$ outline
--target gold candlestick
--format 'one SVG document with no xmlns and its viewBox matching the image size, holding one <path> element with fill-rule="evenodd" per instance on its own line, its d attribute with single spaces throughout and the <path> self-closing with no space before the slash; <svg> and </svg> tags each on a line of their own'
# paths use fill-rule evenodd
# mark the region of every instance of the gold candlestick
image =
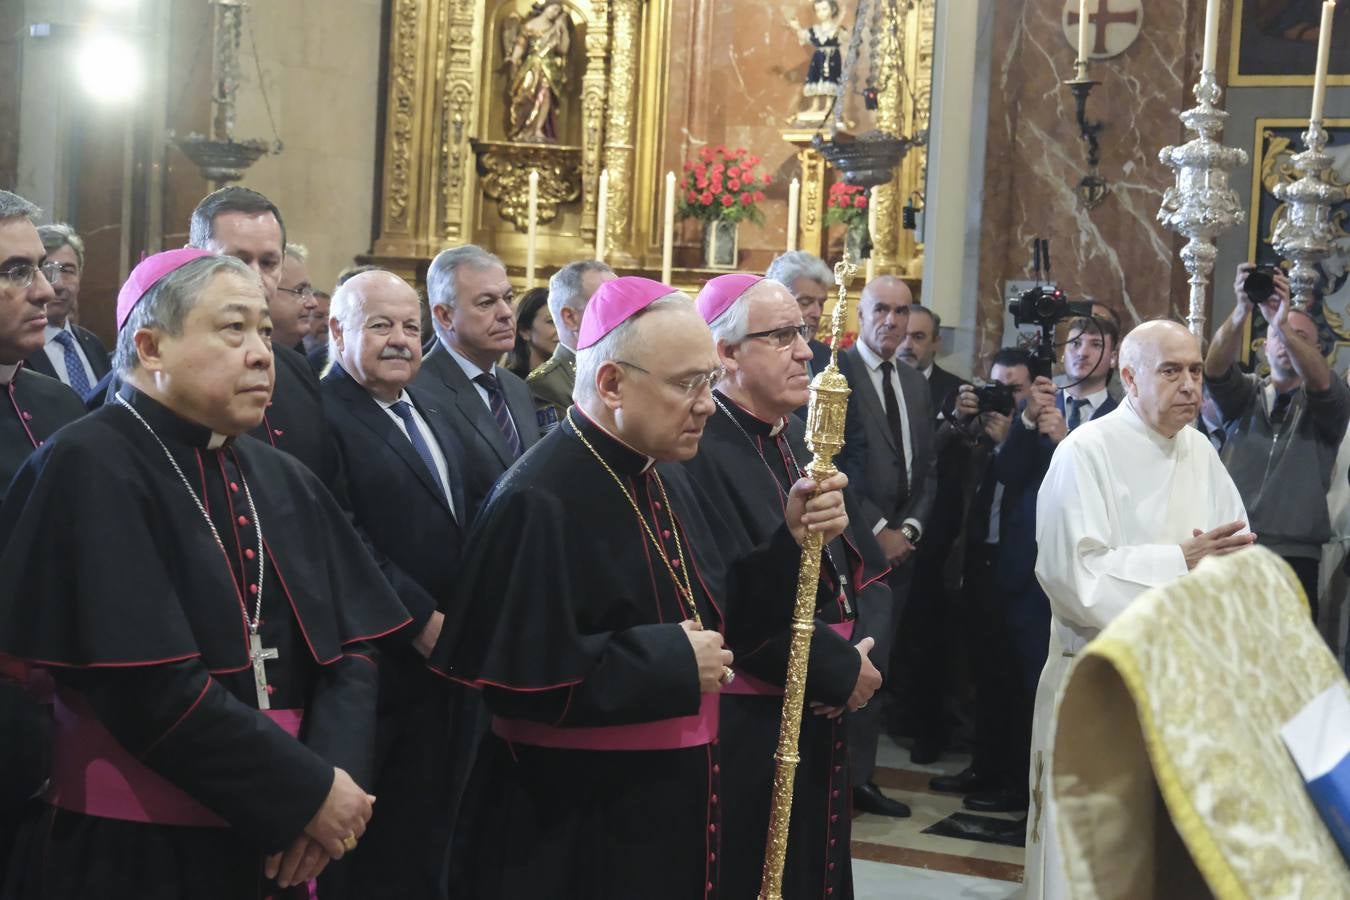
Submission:
<svg viewBox="0 0 1350 900">
<path fill-rule="evenodd" d="M 786 855 L 803 705 L 823 545 L 821 533 L 809 531 L 803 540 L 780 725 L 779 743 L 775 754 L 776 766 L 760 900 L 782 900 L 782 879 Z M 839 297 L 831 317 L 832 348 L 829 365 L 811 382 L 807 426 L 807 444 L 814 454 L 806 472 L 818 483 L 837 473 L 833 460 L 844 444 L 844 426 L 850 387 L 837 366 L 838 348 L 844 328 L 848 286 L 858 267 L 847 255 L 834 268 Z"/>
</svg>

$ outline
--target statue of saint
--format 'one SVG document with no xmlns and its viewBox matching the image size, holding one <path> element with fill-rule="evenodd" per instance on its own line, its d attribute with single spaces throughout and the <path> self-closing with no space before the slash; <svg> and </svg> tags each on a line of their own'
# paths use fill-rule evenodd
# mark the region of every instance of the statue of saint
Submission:
<svg viewBox="0 0 1350 900">
<path fill-rule="evenodd" d="M 803 27 L 795 16 L 787 15 L 788 24 L 797 34 L 802 45 L 809 45 L 814 48 L 802 93 L 810 103 L 797 114 L 798 121 L 807 122 L 823 121 L 829 113 L 832 100 L 842 95 L 842 59 L 840 38 L 843 31 L 843 14 L 838 0 L 818 0 L 813 5 L 816 21 L 811 27 Z"/>
<path fill-rule="evenodd" d="M 561 0 L 540 0 L 534 3 L 523 22 L 515 15 L 507 19 L 502 41 L 507 81 L 507 136 L 510 141 L 535 142 L 555 142 L 558 138 L 557 114 L 562 90 L 566 82 L 571 39 L 571 22 Z"/>
</svg>

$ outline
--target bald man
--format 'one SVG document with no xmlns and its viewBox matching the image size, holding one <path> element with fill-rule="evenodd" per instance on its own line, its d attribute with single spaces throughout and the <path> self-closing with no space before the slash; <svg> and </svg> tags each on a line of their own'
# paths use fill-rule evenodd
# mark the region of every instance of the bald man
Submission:
<svg viewBox="0 0 1350 900">
<path fill-rule="evenodd" d="M 1334 374 L 1323 355 L 1316 322 L 1303 310 L 1290 308 L 1288 283 L 1281 274 L 1276 276 L 1276 306 L 1270 313 L 1265 350 L 1271 373 L 1265 378 L 1237 371 L 1236 356 L 1253 306 L 1244 289 L 1248 266 L 1240 267 L 1234 285 L 1237 302 L 1233 312 L 1218 329 L 1205 362 L 1206 385 L 1227 435 L 1222 457 L 1243 498 L 1260 542 L 1281 556 L 1294 570 L 1304 587 L 1316 620 L 1322 546 L 1333 538 L 1327 502 L 1336 457 L 1350 418 L 1350 388 Z"/>
<path fill-rule="evenodd" d="M 1153 320 L 1136 327 L 1121 343 L 1119 360 L 1126 397 L 1118 408 L 1071 431 L 1057 447 L 1038 494 L 1036 577 L 1048 596 L 1052 612 L 1050 649 L 1037 692 L 1030 775 L 1031 803 L 1027 828 L 1026 885 L 1029 899 L 1067 897 L 1067 885 L 1055 825 L 1055 805 L 1051 795 L 1052 757 L 1058 700 L 1075 655 L 1140 594 L 1182 576 L 1207 556 L 1230 553 L 1254 543 L 1241 497 L 1211 444 L 1200 431 L 1189 426 L 1198 415 L 1204 366 L 1198 341 L 1179 323 Z"/>
</svg>

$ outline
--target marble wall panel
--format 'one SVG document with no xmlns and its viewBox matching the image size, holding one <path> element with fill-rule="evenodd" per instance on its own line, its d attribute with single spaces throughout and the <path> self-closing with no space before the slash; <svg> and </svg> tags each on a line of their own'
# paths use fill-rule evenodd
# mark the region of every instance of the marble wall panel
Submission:
<svg viewBox="0 0 1350 900">
<path fill-rule="evenodd" d="M 1060 19 L 1064 0 L 1001 0 L 995 6 L 995 40 L 991 78 L 981 241 L 975 370 L 979 371 L 1003 340 L 1003 285 L 1007 279 L 1027 277 L 1033 236 L 1050 237 L 1054 278 L 1073 299 L 1089 294 L 1112 305 L 1127 325 L 1161 315 L 1184 315 L 1187 277 L 1178 260 L 1179 241 L 1155 221 L 1161 195 L 1173 174 L 1156 159 L 1160 147 L 1186 140 L 1176 113 L 1193 105 L 1190 90 L 1196 76 L 1204 11 L 1202 0 L 1146 4 L 1141 35 L 1123 55 L 1091 63 L 1090 76 L 1102 82 L 1091 94 L 1087 116 L 1107 122 L 1101 134 L 1100 174 L 1111 184 L 1111 194 L 1092 211 L 1079 204 L 1074 188 L 1086 168 L 1084 145 L 1080 142 L 1073 95 L 1061 82 L 1071 77 L 1075 52 L 1064 37 Z"/>
</svg>

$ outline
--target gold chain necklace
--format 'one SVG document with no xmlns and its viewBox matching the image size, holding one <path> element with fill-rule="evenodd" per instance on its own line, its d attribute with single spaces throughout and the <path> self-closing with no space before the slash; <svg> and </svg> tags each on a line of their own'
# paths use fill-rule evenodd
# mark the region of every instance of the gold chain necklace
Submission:
<svg viewBox="0 0 1350 900">
<path fill-rule="evenodd" d="M 653 546 L 663 561 L 675 584 L 677 596 L 684 603 L 691 618 L 698 624 L 703 625 L 694 600 L 691 581 L 674 515 L 663 481 L 657 473 L 653 473 L 671 522 L 671 529 L 684 581 L 673 565 L 663 546 L 657 539 L 651 527 L 643 516 L 634 498 L 617 474 L 586 438 L 573 419 L 570 408 L 566 415 L 567 421 L 576 437 L 612 478 L 629 503 Z"/>
</svg>

